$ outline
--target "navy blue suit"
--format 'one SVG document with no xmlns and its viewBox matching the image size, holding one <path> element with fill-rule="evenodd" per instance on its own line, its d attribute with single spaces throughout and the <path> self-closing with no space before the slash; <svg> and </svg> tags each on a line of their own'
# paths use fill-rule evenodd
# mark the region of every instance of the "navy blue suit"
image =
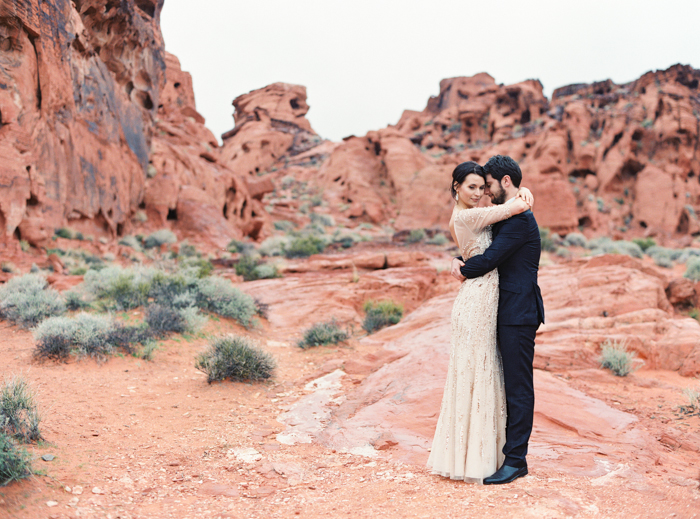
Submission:
<svg viewBox="0 0 700 519">
<path fill-rule="evenodd" d="M 493 240 L 491 246 L 481 255 L 477 255 L 467 260 L 460 272 L 467 278 L 477 278 L 498 267 L 499 275 L 498 337 L 504 372 L 507 409 L 506 442 L 503 449 L 506 465 L 519 468 L 525 466 L 529 438 L 532 430 L 534 407 L 533 362 L 536 330 L 544 320 L 544 307 L 537 279 L 541 245 L 538 225 L 531 210 L 495 224 L 493 228 Z"/>
</svg>

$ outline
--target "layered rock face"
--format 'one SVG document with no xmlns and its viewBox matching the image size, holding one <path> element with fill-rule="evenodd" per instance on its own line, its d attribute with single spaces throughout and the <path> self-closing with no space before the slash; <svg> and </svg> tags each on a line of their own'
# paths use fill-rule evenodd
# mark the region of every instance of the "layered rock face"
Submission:
<svg viewBox="0 0 700 519">
<path fill-rule="evenodd" d="M 186 234 L 204 225 L 227 236 L 253 233 L 263 225 L 244 207 L 249 198 L 244 181 L 219 162 L 216 140 L 204 126 L 204 119 L 196 112 L 190 76 L 180 71 L 176 58 L 166 55 L 158 23 L 163 0 L 75 0 L 2 0 L 0 7 L 0 129 L 0 240 L 4 245 L 22 238 L 34 245 L 44 245 L 55 229 L 65 225 L 92 234 L 112 237 L 129 232 L 133 213 L 140 207 L 158 217 L 148 225 L 162 225 L 170 214 L 171 224 Z M 206 218 L 191 220 L 193 211 Z"/>
</svg>

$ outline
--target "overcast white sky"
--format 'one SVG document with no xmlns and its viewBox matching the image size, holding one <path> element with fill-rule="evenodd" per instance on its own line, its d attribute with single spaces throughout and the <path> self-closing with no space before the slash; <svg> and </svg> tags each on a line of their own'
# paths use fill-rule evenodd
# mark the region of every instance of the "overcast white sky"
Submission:
<svg viewBox="0 0 700 519">
<path fill-rule="evenodd" d="M 423 110 L 429 97 L 438 93 L 440 79 L 489 72 L 498 83 L 510 84 L 529 78 L 541 79 L 548 97 L 557 86 L 610 78 L 619 83 L 634 80 L 647 71 L 666 68 L 678 62 L 700 68 L 700 0 L 530 0 L 430 0 L 245 0 L 165 0 L 161 21 L 166 50 L 178 56 L 184 69 L 192 74 L 198 111 L 207 119 L 207 125 L 217 137 L 233 127 L 231 100 L 239 95 L 278 81 L 306 86 L 310 108 L 307 117 L 319 135 L 337 141 L 350 134 L 358 135 L 396 123 L 405 109 Z"/>
</svg>

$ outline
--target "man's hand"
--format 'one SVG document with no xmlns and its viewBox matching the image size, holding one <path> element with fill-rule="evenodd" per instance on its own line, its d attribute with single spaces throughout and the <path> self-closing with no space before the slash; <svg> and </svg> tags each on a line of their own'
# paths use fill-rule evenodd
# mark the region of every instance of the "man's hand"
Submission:
<svg viewBox="0 0 700 519">
<path fill-rule="evenodd" d="M 451 265 L 451 275 L 456 279 L 461 282 L 462 282 L 467 278 L 461 274 L 460 267 L 464 266 L 464 262 L 463 262 L 457 258 L 453 258 Z"/>
</svg>

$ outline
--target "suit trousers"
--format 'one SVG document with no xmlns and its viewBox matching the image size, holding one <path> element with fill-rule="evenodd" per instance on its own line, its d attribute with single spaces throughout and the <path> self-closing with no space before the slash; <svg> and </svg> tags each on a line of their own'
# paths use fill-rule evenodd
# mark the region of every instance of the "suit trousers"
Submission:
<svg viewBox="0 0 700 519">
<path fill-rule="evenodd" d="M 503 448 L 503 452 L 506 457 L 504 464 L 513 467 L 520 468 L 526 466 L 526 457 L 528 449 L 528 443 L 533 425 L 534 402 L 533 365 L 536 329 L 538 325 L 498 325 L 498 337 L 504 373 L 506 399 L 507 407 L 506 442 Z"/>
</svg>

